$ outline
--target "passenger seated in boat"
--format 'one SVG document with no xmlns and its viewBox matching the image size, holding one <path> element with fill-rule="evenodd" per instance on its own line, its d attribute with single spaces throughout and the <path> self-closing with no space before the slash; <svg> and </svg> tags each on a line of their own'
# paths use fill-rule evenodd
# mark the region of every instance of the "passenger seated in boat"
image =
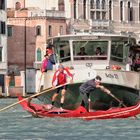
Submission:
<svg viewBox="0 0 140 140">
<path fill-rule="evenodd" d="M 80 56 L 84 56 L 88 54 L 85 52 L 85 49 L 86 48 L 82 47 L 81 46 L 80 51 L 77 55 Z M 79 57 L 79 60 L 84 60 L 86 58 L 82 57 Z"/>
<path fill-rule="evenodd" d="M 99 76 L 95 76 L 97 77 L 84 83 L 79 87 L 80 93 L 80 94 L 82 98 L 81 106 L 85 107 L 87 110 L 88 111 L 90 112 L 90 108 L 91 110 L 90 105 L 90 95 L 91 91 L 93 91 L 97 88 L 99 88 L 103 91 L 108 93 L 108 94 L 112 93 L 107 89 L 105 88 L 101 85 L 100 85 L 102 78 Z"/>
<path fill-rule="evenodd" d="M 85 53 L 85 49 L 86 48 L 82 47 L 81 46 L 80 51 L 77 55 L 87 55 L 86 51 Z"/>
<path fill-rule="evenodd" d="M 103 55 L 102 51 L 100 47 L 97 47 L 95 53 L 97 55 Z"/>
</svg>

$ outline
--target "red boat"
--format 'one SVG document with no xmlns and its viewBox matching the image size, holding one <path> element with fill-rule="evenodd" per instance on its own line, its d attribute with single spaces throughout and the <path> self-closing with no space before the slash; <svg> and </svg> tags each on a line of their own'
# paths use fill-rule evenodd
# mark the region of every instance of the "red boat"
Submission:
<svg viewBox="0 0 140 140">
<path fill-rule="evenodd" d="M 39 117 L 56 117 L 71 118 L 75 118 L 87 120 L 100 119 L 106 119 L 123 118 L 134 117 L 140 113 L 140 101 L 135 105 L 130 107 L 120 108 L 111 108 L 107 110 L 102 110 L 87 112 L 85 108 L 81 106 L 74 110 L 70 110 L 64 109 L 62 110 L 58 108 L 50 110 L 48 109 L 49 110 L 45 109 L 49 107 L 49 105 L 40 105 L 32 103 L 29 105 L 33 107 L 30 107 L 28 106 L 28 102 L 21 97 L 18 97 L 20 104 L 24 110 L 28 111 L 30 113 L 34 116 Z M 33 110 L 35 109 L 37 111 L 35 111 Z M 22 100 L 24 101 L 21 101 Z"/>
</svg>

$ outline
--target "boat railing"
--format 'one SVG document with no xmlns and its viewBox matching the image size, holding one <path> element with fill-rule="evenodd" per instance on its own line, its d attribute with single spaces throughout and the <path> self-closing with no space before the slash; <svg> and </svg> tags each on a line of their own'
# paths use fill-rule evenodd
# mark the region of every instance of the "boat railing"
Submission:
<svg viewBox="0 0 140 140">
<path fill-rule="evenodd" d="M 122 57 L 117 56 L 113 55 L 111 55 L 111 59 L 119 62 L 123 62 L 124 58 Z"/>
<path fill-rule="evenodd" d="M 107 55 L 101 55 L 99 56 L 74 56 L 74 60 L 107 60 Z"/>
<path fill-rule="evenodd" d="M 67 57 L 60 58 L 60 60 L 61 62 L 70 61 L 70 56 L 65 56 Z"/>
</svg>

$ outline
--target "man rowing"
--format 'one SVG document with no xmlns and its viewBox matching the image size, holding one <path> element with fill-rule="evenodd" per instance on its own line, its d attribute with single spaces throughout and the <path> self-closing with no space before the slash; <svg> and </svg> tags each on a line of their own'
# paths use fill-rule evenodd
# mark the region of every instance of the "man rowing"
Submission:
<svg viewBox="0 0 140 140">
<path fill-rule="evenodd" d="M 81 98 L 82 96 L 82 100 L 81 105 L 87 109 L 87 111 L 91 112 L 90 111 L 90 95 L 91 91 L 93 91 L 97 88 L 101 89 L 102 91 L 107 93 L 108 94 L 112 93 L 107 89 L 103 87 L 105 86 L 100 85 L 101 83 L 102 78 L 99 76 L 95 76 L 97 77 L 84 83 L 79 87 Z"/>
</svg>

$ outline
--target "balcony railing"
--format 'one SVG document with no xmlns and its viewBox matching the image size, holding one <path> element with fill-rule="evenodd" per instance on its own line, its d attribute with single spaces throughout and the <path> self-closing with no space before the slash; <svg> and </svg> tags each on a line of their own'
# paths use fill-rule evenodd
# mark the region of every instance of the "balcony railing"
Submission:
<svg viewBox="0 0 140 140">
<path fill-rule="evenodd" d="M 109 27 L 111 23 L 110 22 L 109 20 L 91 20 L 91 26 L 94 27 Z"/>
<path fill-rule="evenodd" d="M 48 17 L 54 17 L 57 18 L 55 17 L 61 18 L 65 18 L 65 12 L 64 11 L 50 10 L 42 10 L 38 11 L 29 11 L 28 16 L 31 17 L 43 16 Z"/>
</svg>

